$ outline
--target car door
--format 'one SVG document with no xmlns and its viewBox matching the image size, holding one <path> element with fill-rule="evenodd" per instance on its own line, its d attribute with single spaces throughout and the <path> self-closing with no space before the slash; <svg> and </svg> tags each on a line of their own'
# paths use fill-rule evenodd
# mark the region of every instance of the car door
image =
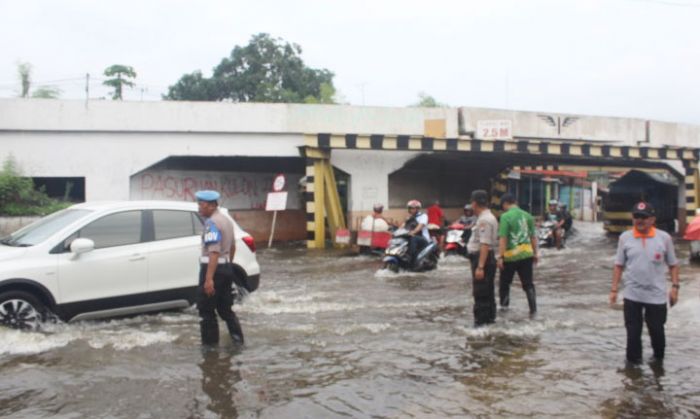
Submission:
<svg viewBox="0 0 700 419">
<path fill-rule="evenodd" d="M 76 238 L 87 238 L 93 240 L 95 244 L 94 250 L 76 256 L 70 252 L 59 254 L 58 271 L 58 278 L 61 300 L 61 304 L 76 302 L 100 300 L 110 298 L 114 299 L 99 305 L 99 309 L 107 309 L 138 304 L 134 296 L 148 291 L 147 279 L 148 269 L 147 251 L 148 243 L 144 243 L 144 212 L 139 210 L 130 210 L 106 215 L 84 226 L 66 239 L 66 245 Z"/>
<path fill-rule="evenodd" d="M 195 212 L 183 210 L 152 210 L 153 240 L 150 244 L 149 251 L 149 291 L 160 291 L 196 287 L 198 282 L 199 261 L 202 223 L 199 217 Z"/>
</svg>

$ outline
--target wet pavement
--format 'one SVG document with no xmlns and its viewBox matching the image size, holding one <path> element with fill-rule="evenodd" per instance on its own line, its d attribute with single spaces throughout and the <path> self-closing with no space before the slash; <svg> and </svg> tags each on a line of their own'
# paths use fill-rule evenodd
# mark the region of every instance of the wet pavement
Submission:
<svg viewBox="0 0 700 419">
<path fill-rule="evenodd" d="M 682 258 L 680 303 L 669 311 L 666 361 L 662 367 L 649 362 L 635 368 L 624 368 L 625 333 L 621 308 L 609 308 L 607 300 L 616 240 L 605 236 L 599 224 L 580 224 L 579 233 L 563 251 L 546 250 L 535 272 L 539 309 L 536 320 L 528 320 L 526 300 L 516 277 L 511 294 L 511 310 L 499 313 L 496 325 L 474 330 L 466 260 L 456 256 L 442 260 L 437 271 L 423 274 L 393 274 L 381 271 L 378 258 L 345 255 L 340 251 L 310 252 L 297 247 L 258 252 L 263 271 L 262 288 L 237 308 L 246 336 L 246 347 L 235 349 L 222 329 L 222 343 L 217 350 L 200 349 L 197 317 L 194 309 L 118 320 L 59 325 L 44 333 L 26 333 L 0 329 L 0 417 L 103 418 L 193 418 L 240 417 L 284 418 L 385 417 L 509 417 L 700 418 L 700 353 L 698 349 L 700 317 L 700 266 L 688 266 L 686 243 L 676 245 Z M 643 339 L 645 359 L 652 356 L 646 331 Z"/>
</svg>

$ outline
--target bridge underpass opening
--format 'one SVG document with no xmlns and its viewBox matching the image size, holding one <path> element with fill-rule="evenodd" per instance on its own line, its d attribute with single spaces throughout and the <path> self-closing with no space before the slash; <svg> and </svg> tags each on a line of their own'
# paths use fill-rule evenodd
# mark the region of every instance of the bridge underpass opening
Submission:
<svg viewBox="0 0 700 419">
<path fill-rule="evenodd" d="M 609 175 L 614 175 L 635 168 L 657 173 L 665 173 L 668 178 L 682 179 L 681 175 L 663 163 L 641 162 L 627 166 L 602 159 L 584 161 L 560 159 L 544 156 L 523 156 L 493 153 L 432 153 L 421 155 L 409 161 L 400 169 L 389 175 L 389 196 L 390 216 L 400 219 L 405 215 L 405 203 L 411 199 L 419 199 L 426 207 L 438 200 L 445 211 L 447 220 L 457 219 L 461 214 L 463 206 L 468 203 L 471 192 L 476 189 L 486 189 L 493 197 L 492 206 L 498 211 L 498 198 L 506 191 L 515 195 L 521 207 L 537 216 L 542 216 L 547 210 L 549 199 L 556 199 L 574 210 L 579 219 L 593 220 L 594 209 L 584 205 L 596 196 L 588 170 L 597 173 L 596 181 L 604 188 L 610 180 Z"/>
<path fill-rule="evenodd" d="M 467 154 L 458 154 L 437 153 L 421 155 L 408 162 L 400 169 L 389 175 L 389 217 L 401 220 L 406 217 L 406 203 L 412 199 L 419 199 L 425 208 L 431 205 L 438 199 L 445 212 L 447 220 L 453 220 L 462 215 L 463 206 L 468 203 L 471 192 L 477 189 L 483 189 L 489 191 L 491 179 L 496 177 L 505 167 L 500 159 L 495 156 L 480 157 Z"/>
<path fill-rule="evenodd" d="M 286 184 L 284 190 L 288 192 L 287 210 L 278 212 L 274 239 L 281 241 L 302 240 L 306 238 L 306 227 L 303 192 L 300 188 L 305 172 L 305 162 L 303 158 L 297 157 L 195 156 L 171 156 L 131 176 L 130 183 L 130 199 L 195 201 L 194 193 L 198 190 L 207 189 L 218 190 L 222 196 L 220 204 L 228 209 L 243 229 L 253 236 L 256 241 L 267 241 L 270 234 L 272 219 L 272 212 L 265 211 L 267 193 L 272 191 L 272 182 L 277 174 L 285 174 Z"/>
<path fill-rule="evenodd" d="M 474 180 L 459 167 L 455 171 L 465 178 L 466 186 L 462 187 L 452 184 L 435 192 L 427 191 L 426 195 L 445 195 L 441 198 L 447 206 L 463 205 L 461 201 L 467 198 L 471 188 L 491 189 L 493 204 L 509 187 L 508 172 L 515 167 L 558 170 L 566 166 L 578 166 L 591 167 L 597 170 L 642 168 L 649 169 L 667 169 L 675 175 L 679 175 L 684 179 L 679 190 L 679 223 L 681 231 L 693 216 L 698 204 L 698 150 L 694 148 L 631 146 L 614 145 L 582 140 L 567 142 L 560 140 L 528 139 L 502 140 L 481 140 L 466 138 L 443 139 L 417 136 L 399 136 L 344 134 L 318 134 L 305 136 L 305 149 L 318 151 L 329 159 L 334 150 L 363 151 L 378 155 L 377 151 L 388 152 L 397 151 L 421 154 L 414 163 L 407 163 L 403 174 L 404 166 L 388 175 L 392 191 L 389 197 L 390 207 L 399 204 L 402 211 L 408 196 L 405 186 L 410 180 L 420 178 L 421 172 L 426 173 L 426 168 L 437 165 L 437 161 L 454 166 L 456 161 L 471 162 L 473 168 L 486 166 L 482 171 L 492 176 L 488 182 L 481 176 Z M 307 219 L 313 218 L 316 206 L 312 196 L 307 202 Z M 315 236 L 315 231 L 309 228 L 309 244 Z M 447 183 L 442 174 L 437 174 L 438 182 Z M 455 158 L 433 157 L 443 155 L 465 156 Z M 670 168 L 668 162 L 676 162 L 674 168 Z"/>
</svg>

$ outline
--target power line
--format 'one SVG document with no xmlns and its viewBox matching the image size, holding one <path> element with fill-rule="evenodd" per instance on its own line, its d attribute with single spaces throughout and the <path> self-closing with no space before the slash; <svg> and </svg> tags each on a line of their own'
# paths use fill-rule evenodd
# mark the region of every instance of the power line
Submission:
<svg viewBox="0 0 700 419">
<path fill-rule="evenodd" d="M 76 78 L 68 78 L 52 80 L 42 81 L 35 81 L 30 79 L 31 84 L 40 85 L 60 83 L 75 81 L 79 80 L 83 80 L 83 77 L 78 77 Z M 15 81 L 13 82 L 6 82 L 0 83 L 0 86 L 5 85 L 17 85 L 21 83 L 19 81 Z"/>
</svg>

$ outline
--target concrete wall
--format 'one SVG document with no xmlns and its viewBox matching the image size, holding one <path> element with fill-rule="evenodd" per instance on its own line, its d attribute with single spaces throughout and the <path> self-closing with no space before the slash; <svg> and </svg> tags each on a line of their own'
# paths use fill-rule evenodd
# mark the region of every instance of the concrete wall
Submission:
<svg viewBox="0 0 700 419">
<path fill-rule="evenodd" d="M 388 134 L 423 135 L 426 120 L 445 119 L 447 137 L 456 137 L 458 128 L 458 111 L 453 108 L 402 108 L 325 105 L 199 102 L 162 101 L 150 102 L 91 101 L 87 105 L 82 101 L 23 99 L 0 99 L 0 130 L 34 131 L 123 132 L 240 133 L 327 133 Z"/>
<path fill-rule="evenodd" d="M 700 142 L 700 126 L 657 121 L 648 121 L 642 119 L 563 114 L 548 112 L 527 112 L 523 111 L 460 107 L 460 133 L 467 135 L 475 134 L 478 138 L 477 123 L 481 120 L 512 120 L 513 137 L 553 139 L 577 139 L 615 143 L 621 145 L 635 145 L 647 141 L 647 121 L 649 126 L 649 146 L 680 146 L 697 147 Z"/>
<path fill-rule="evenodd" d="M 242 228 L 254 238 L 256 242 L 263 243 L 267 243 L 270 233 L 273 213 L 264 211 L 229 211 Z M 274 241 L 295 241 L 306 240 L 305 212 L 301 210 L 280 211 L 277 218 Z M 37 216 L 27 216 L 23 217 L 0 217 L 0 237 L 7 235 L 41 218 Z"/>
<path fill-rule="evenodd" d="M 304 210 L 288 210 L 278 212 L 274 237 L 272 241 L 299 241 L 306 240 L 307 236 L 306 227 L 306 215 Z M 257 242 L 266 244 L 269 238 L 271 228 L 273 213 L 265 211 L 229 211 L 233 217 L 245 231 L 251 235 Z"/>
<path fill-rule="evenodd" d="M 85 177 L 86 201 L 129 199 L 130 177 L 169 156 L 285 156 L 298 157 L 298 147 L 303 141 L 302 135 L 262 134 L 149 133 L 67 132 L 0 132 L 0 162 L 11 155 L 15 158 L 26 176 L 40 177 L 63 176 Z"/>
<path fill-rule="evenodd" d="M 195 102 L 136 102 L 92 101 L 87 104 L 79 101 L 16 99 L 0 99 L 0 161 L 12 154 L 27 177 L 84 177 L 86 181 L 86 200 L 104 200 L 129 199 L 131 176 L 170 156 L 251 156 L 298 157 L 304 133 L 377 133 L 401 135 L 423 135 L 427 120 L 445 120 L 445 135 L 457 137 L 458 110 L 445 108 L 400 108 L 275 104 L 242 104 Z"/>
<path fill-rule="evenodd" d="M 148 170 L 133 176 L 131 180 L 130 193 L 130 199 L 138 200 L 142 199 L 194 201 L 196 190 L 213 189 L 221 193 L 221 205 L 231 210 L 265 209 L 267 195 L 270 191 L 276 172 L 262 173 L 240 172 L 219 172 L 172 170 Z M 286 174 L 287 185 L 285 189 L 292 192 L 288 194 L 287 209 L 301 209 L 300 197 L 297 191 L 297 186 L 302 174 Z"/>
</svg>

